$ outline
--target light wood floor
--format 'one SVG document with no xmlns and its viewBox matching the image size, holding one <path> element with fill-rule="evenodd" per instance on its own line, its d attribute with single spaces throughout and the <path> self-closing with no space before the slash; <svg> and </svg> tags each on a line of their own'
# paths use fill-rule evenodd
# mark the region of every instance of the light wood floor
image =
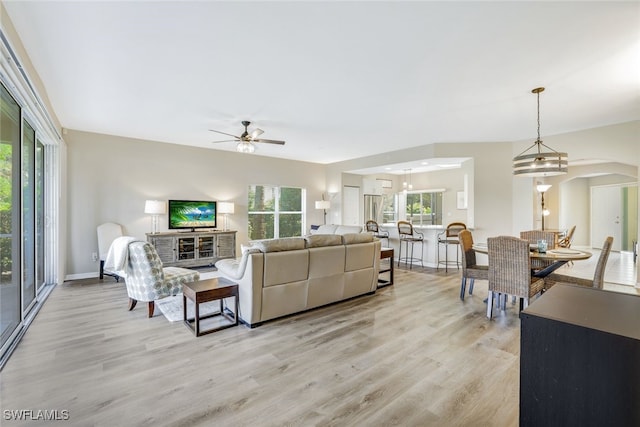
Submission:
<svg viewBox="0 0 640 427">
<path fill-rule="evenodd" d="M 181 323 L 169 323 L 160 313 L 148 320 L 144 305 L 128 313 L 125 287 L 110 280 L 68 282 L 55 289 L 1 373 L 0 395 L 2 410 L 36 409 L 69 410 L 70 425 L 95 426 L 283 426 L 387 426 L 514 426 L 518 425 L 519 364 L 519 318 L 513 305 L 491 322 L 485 316 L 486 282 L 477 281 L 475 295 L 459 301 L 459 273 L 396 271 L 396 284 L 364 297 L 268 323 L 253 330 L 240 326 L 197 338 Z M 3 419 L 3 427 L 18 424 Z"/>
</svg>

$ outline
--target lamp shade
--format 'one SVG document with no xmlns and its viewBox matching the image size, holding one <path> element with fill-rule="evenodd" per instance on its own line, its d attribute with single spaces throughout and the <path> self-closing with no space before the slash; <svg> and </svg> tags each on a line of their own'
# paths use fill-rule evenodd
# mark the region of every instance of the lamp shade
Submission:
<svg viewBox="0 0 640 427">
<path fill-rule="evenodd" d="M 166 209 L 166 201 L 150 200 L 146 200 L 144 214 L 151 214 L 155 215 L 166 214 L 167 210 Z"/>
<path fill-rule="evenodd" d="M 536 188 L 538 192 L 543 193 L 547 191 L 553 185 L 547 184 L 537 184 Z"/>
<path fill-rule="evenodd" d="M 250 154 L 255 152 L 255 145 L 251 142 L 238 142 L 236 148 L 237 152 Z"/>
<path fill-rule="evenodd" d="M 218 212 L 222 214 L 233 214 L 234 212 L 234 208 L 235 206 L 233 202 L 218 202 Z"/>
<path fill-rule="evenodd" d="M 317 209 L 321 209 L 325 210 L 330 208 L 330 201 L 326 200 L 315 201 L 315 208 Z"/>
</svg>

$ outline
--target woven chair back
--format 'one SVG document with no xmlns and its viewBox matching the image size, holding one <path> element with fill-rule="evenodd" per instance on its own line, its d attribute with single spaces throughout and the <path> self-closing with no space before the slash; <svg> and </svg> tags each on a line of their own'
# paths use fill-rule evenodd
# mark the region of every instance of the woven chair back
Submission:
<svg viewBox="0 0 640 427">
<path fill-rule="evenodd" d="M 605 239 L 595 270 L 593 285 L 594 288 L 603 289 L 604 277 L 607 262 L 611 249 L 613 242 L 613 237 L 609 236 Z"/>
<path fill-rule="evenodd" d="M 524 231 L 520 232 L 520 238 L 526 240 L 530 243 L 535 244 L 539 240 L 545 240 L 547 243 L 549 249 L 553 249 L 557 247 L 557 234 L 553 232 L 537 230 L 532 230 L 528 231 Z"/>
<path fill-rule="evenodd" d="M 529 253 L 529 241 L 511 236 L 500 236 L 487 239 L 489 268 L 488 281 L 489 282 L 488 289 L 495 292 L 518 296 L 519 297 L 528 298 L 531 281 L 531 265 Z"/>
<path fill-rule="evenodd" d="M 461 247 L 462 259 L 463 275 L 467 268 L 476 265 L 476 261 L 475 252 L 472 247 L 473 247 L 473 240 L 472 233 L 467 229 L 461 231 L 458 235 Z"/>
</svg>

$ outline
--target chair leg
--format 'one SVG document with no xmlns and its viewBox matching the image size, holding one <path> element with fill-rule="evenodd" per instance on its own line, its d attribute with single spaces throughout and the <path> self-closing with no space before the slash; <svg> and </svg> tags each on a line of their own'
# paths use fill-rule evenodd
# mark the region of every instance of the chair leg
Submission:
<svg viewBox="0 0 640 427">
<path fill-rule="evenodd" d="M 100 260 L 99 275 L 99 279 L 102 280 L 103 280 L 104 274 L 104 260 Z"/>
<path fill-rule="evenodd" d="M 487 306 L 487 316 L 491 321 L 492 317 L 493 299 L 493 291 L 488 291 Z"/>
<path fill-rule="evenodd" d="M 476 279 L 472 278 L 470 279 L 469 294 L 470 295 L 472 295 L 474 286 L 474 280 Z"/>
<path fill-rule="evenodd" d="M 154 301 L 150 301 L 148 304 L 148 316 L 149 318 L 153 317 L 154 311 L 155 306 Z"/>
<path fill-rule="evenodd" d="M 137 300 L 133 299 L 134 298 L 129 298 L 129 302 L 128 309 L 130 311 L 134 309 L 137 303 Z"/>
<path fill-rule="evenodd" d="M 445 242 L 445 273 L 449 272 L 448 271 L 448 243 Z"/>
<path fill-rule="evenodd" d="M 411 271 L 413 262 L 414 256 L 414 244 L 412 241 L 411 248 L 411 253 L 409 269 L 410 269 Z"/>
<path fill-rule="evenodd" d="M 398 263 L 398 267 L 400 267 L 400 265 L 402 257 L 401 258 L 402 250 L 402 240 L 399 241 L 399 246 Z"/>
<path fill-rule="evenodd" d="M 464 297 L 466 289 L 466 280 L 468 280 L 464 277 L 462 277 L 461 282 L 460 299 L 464 301 Z"/>
</svg>

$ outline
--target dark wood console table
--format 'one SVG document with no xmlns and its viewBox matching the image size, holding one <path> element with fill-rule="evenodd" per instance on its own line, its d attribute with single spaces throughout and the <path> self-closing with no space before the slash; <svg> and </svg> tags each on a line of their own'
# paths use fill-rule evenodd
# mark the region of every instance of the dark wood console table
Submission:
<svg viewBox="0 0 640 427">
<path fill-rule="evenodd" d="M 640 426 L 640 296 L 606 291 L 578 286 L 556 285 L 548 291 L 521 313 L 520 394 L 520 426 Z"/>
</svg>

